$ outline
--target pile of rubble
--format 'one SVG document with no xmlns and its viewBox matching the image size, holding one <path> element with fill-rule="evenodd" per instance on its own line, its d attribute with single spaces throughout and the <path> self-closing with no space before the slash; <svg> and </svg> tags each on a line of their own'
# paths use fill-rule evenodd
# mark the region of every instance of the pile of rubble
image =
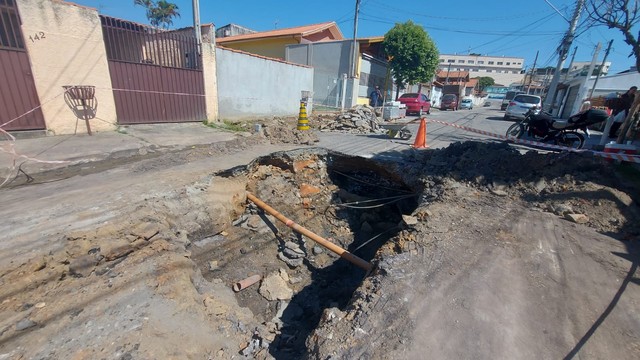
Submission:
<svg viewBox="0 0 640 360">
<path fill-rule="evenodd" d="M 297 130 L 297 119 L 274 118 L 273 121 L 265 123 L 261 131 L 260 132 L 273 144 L 298 144 L 311 145 L 319 141 L 317 137 L 312 131 L 305 131 Z"/>
<path fill-rule="evenodd" d="M 379 126 L 379 120 L 377 115 L 375 109 L 367 105 L 356 105 L 356 106 L 340 114 L 334 118 L 323 118 L 319 125 L 319 129 L 322 131 L 337 131 L 358 134 L 364 134 L 382 132 Z"/>
</svg>

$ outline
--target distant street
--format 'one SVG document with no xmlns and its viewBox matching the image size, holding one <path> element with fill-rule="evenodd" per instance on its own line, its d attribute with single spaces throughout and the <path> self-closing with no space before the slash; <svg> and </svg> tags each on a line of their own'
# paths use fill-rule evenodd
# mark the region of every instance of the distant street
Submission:
<svg viewBox="0 0 640 360">
<path fill-rule="evenodd" d="M 392 139 L 385 135 L 377 134 L 357 135 L 325 132 L 318 134 L 321 142 L 317 145 L 336 151 L 348 154 L 369 157 L 379 154 L 390 152 L 397 152 L 407 150 L 414 142 L 419 125 L 419 121 L 408 125 L 412 133 L 412 138 L 408 140 Z M 500 111 L 500 99 L 491 101 L 492 106 L 488 107 L 476 106 L 471 110 L 441 111 L 435 108 L 431 110 L 431 114 L 426 115 L 426 119 L 438 120 L 499 134 L 504 134 L 513 121 L 503 121 L 504 111 Z M 427 145 L 431 148 L 440 148 L 445 147 L 454 142 L 473 140 L 494 141 L 500 141 L 489 137 L 440 124 L 428 123 L 427 128 Z M 416 115 L 394 121 L 406 122 L 417 119 Z"/>
</svg>

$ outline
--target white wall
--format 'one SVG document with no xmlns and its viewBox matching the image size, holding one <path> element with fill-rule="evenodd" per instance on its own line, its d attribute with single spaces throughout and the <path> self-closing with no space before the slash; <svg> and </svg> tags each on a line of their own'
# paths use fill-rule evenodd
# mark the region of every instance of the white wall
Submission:
<svg viewBox="0 0 640 360">
<path fill-rule="evenodd" d="M 309 67 L 229 49 L 217 47 L 216 52 L 219 112 L 219 118 L 224 119 L 233 119 L 254 118 L 268 116 L 289 116 L 298 115 L 300 107 L 301 91 L 313 91 L 313 69 Z"/>
</svg>

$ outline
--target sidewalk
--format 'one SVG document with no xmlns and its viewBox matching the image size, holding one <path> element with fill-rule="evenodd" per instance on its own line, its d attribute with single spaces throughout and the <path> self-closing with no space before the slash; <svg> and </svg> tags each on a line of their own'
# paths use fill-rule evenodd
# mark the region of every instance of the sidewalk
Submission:
<svg viewBox="0 0 640 360">
<path fill-rule="evenodd" d="M 28 160 L 22 168 L 34 172 L 38 172 L 67 166 L 71 164 L 84 163 L 103 160 L 109 157 L 122 157 L 137 154 L 142 155 L 163 149 L 170 150 L 177 150 L 193 146 L 232 140 L 240 136 L 236 133 L 226 132 L 208 127 L 200 123 L 144 124 L 121 127 L 121 131 L 98 132 L 90 136 L 85 133 L 73 135 L 48 136 L 28 139 L 19 139 L 14 142 L 14 150 L 19 155 L 43 161 L 68 161 L 64 163 L 42 163 Z M 5 152 L 0 152 L 0 168 L 12 167 L 14 156 Z M 0 148 L 7 151 L 10 146 L 10 141 L 0 141 Z M 25 159 L 16 157 L 16 165 L 22 163 Z"/>
</svg>

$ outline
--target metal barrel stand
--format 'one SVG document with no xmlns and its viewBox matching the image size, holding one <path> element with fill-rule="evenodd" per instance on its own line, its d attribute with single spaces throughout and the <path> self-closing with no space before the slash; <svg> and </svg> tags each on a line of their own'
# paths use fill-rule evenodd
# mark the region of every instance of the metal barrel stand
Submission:
<svg viewBox="0 0 640 360">
<path fill-rule="evenodd" d="M 94 119 L 96 115 L 98 102 L 95 96 L 95 86 L 74 85 L 72 86 L 63 86 L 65 91 L 64 95 L 65 101 L 79 121 L 79 119 L 85 120 L 88 134 L 92 136 L 92 133 L 89 120 Z"/>
</svg>

